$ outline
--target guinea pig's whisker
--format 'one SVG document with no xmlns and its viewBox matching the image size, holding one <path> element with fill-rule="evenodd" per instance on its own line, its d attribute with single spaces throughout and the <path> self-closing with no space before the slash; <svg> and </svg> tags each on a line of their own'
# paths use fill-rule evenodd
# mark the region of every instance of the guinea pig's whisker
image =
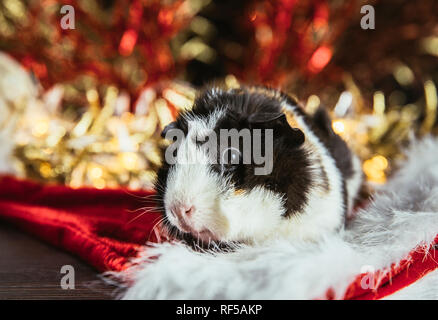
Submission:
<svg viewBox="0 0 438 320">
<path fill-rule="evenodd" d="M 163 221 L 163 228 L 170 228 L 170 223 L 167 217 L 168 216 L 166 216 Z"/>
<path fill-rule="evenodd" d="M 159 192 L 163 193 L 164 195 L 165 191 L 165 188 L 160 186 L 156 185 L 156 191 Z"/>
<path fill-rule="evenodd" d="M 180 232 L 179 230 L 171 226 L 169 229 L 169 234 L 171 238 L 179 238 Z"/>
<path fill-rule="evenodd" d="M 162 217 L 155 219 L 154 222 L 158 219 L 158 223 L 157 221 L 152 228 L 152 230 L 155 229 L 155 228 L 157 225 L 158 224 L 165 218 L 163 217 Z"/>
<path fill-rule="evenodd" d="M 158 222 L 154 224 L 153 228 L 151 229 L 153 232 L 158 225 L 166 222 L 167 218 L 166 216 L 165 216 L 161 218 Z M 148 238 L 148 242 L 150 238 L 150 237 L 152 233 L 151 232 Z"/>
<path fill-rule="evenodd" d="M 145 214 L 146 213 L 142 213 L 140 214 L 129 221 L 126 223 L 129 224 L 136 220 Z"/>
<path fill-rule="evenodd" d="M 143 200 L 151 200 L 162 199 L 162 196 L 158 194 L 154 194 L 150 195 L 143 197 Z"/>
<path fill-rule="evenodd" d="M 163 197 L 159 194 L 151 194 L 144 196 L 142 196 L 134 194 L 127 190 L 124 190 L 124 192 L 133 197 L 140 200 L 147 200 L 154 199 L 161 200 L 162 198 Z M 159 184 L 157 184 L 155 186 L 157 190 L 164 191 L 164 188 Z"/>
<path fill-rule="evenodd" d="M 141 210 L 144 210 L 144 207 L 139 208 L 134 210 L 127 209 L 126 211 L 130 213 L 135 213 Z"/>
<path fill-rule="evenodd" d="M 128 220 L 127 224 L 131 223 L 139 218 L 145 214 L 147 214 L 153 212 L 153 208 L 149 209 L 147 209 L 142 212 L 138 215 L 129 221 Z"/>
<path fill-rule="evenodd" d="M 155 229 L 157 226 L 158 225 L 166 218 L 164 217 L 160 217 L 162 218 L 158 218 L 158 222 L 156 222 L 152 228 L 147 241 L 149 241 L 150 237 L 155 230 Z M 156 221 L 155 219 L 154 222 Z"/>
<path fill-rule="evenodd" d="M 154 196 L 157 194 L 149 194 L 151 195 L 142 196 L 134 194 L 127 190 L 124 190 L 125 193 L 135 198 L 142 200 L 146 199 L 150 196 Z"/>
<path fill-rule="evenodd" d="M 151 198 L 156 197 L 161 195 L 159 195 L 154 193 L 154 194 L 147 195 L 142 197 L 143 198 Z"/>
<path fill-rule="evenodd" d="M 143 207 L 141 208 L 148 211 L 152 211 L 158 209 L 164 209 L 164 207 L 162 206 L 151 206 L 149 207 Z"/>
<path fill-rule="evenodd" d="M 143 207 L 135 210 L 127 210 L 127 212 L 132 213 L 136 213 L 140 211 L 141 211 L 142 214 L 154 212 L 165 209 L 163 207 L 163 209 L 159 207 Z"/>
<path fill-rule="evenodd" d="M 158 181 L 155 185 L 155 189 L 158 191 L 160 191 L 164 193 L 165 191 L 165 186 L 163 185 L 159 182 Z"/>
</svg>

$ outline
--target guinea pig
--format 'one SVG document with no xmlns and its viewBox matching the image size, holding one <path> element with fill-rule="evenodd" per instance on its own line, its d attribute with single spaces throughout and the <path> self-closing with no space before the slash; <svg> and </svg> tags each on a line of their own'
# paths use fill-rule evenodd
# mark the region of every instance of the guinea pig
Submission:
<svg viewBox="0 0 438 320">
<path fill-rule="evenodd" d="M 164 160 L 156 178 L 156 188 L 163 213 L 164 226 L 168 233 L 177 238 L 204 243 L 226 243 L 239 242 L 253 244 L 281 237 L 286 238 L 316 241 L 325 234 L 342 230 L 347 212 L 352 209 L 362 183 L 362 175 L 360 163 L 344 141 L 332 130 L 331 119 L 322 107 L 311 115 L 307 114 L 294 98 L 280 91 L 264 87 L 242 87 L 235 89 L 223 89 L 219 87 L 211 87 L 199 94 L 190 110 L 180 113 L 176 120 L 164 128 L 162 136 L 171 141 L 165 152 L 174 156 L 173 161 Z M 243 160 L 243 138 L 232 146 L 229 138 L 219 142 L 223 130 L 237 132 L 248 132 L 255 137 L 257 130 L 261 133 L 248 144 L 250 149 L 262 149 L 261 155 L 267 156 L 264 164 L 255 161 L 255 155 Z M 211 151 L 202 147 L 206 141 L 222 144 L 211 157 Z"/>
</svg>

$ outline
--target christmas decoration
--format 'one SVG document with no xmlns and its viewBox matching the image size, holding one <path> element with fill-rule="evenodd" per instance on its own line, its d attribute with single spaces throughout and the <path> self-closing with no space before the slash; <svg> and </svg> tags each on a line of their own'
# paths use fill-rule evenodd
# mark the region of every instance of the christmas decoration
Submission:
<svg viewBox="0 0 438 320">
<path fill-rule="evenodd" d="M 68 0 L 50 1 L 38 1 L 6 0 L 0 6 L 0 50 L 6 51 L 13 56 L 29 70 L 31 70 L 46 89 L 55 84 L 69 83 L 68 89 L 73 95 L 75 90 L 85 91 L 104 84 L 116 86 L 121 91 L 126 91 L 131 98 L 136 97 L 144 86 L 165 79 L 173 79 L 176 69 L 181 61 L 175 60 L 171 52 L 170 39 L 180 32 L 190 21 L 193 16 L 205 5 L 202 0 L 150 1 L 133 0 L 129 1 L 72 1 Z M 63 29 L 61 22 L 62 15 L 61 8 L 66 5 L 71 5 L 74 9 L 75 29 Z"/>
<path fill-rule="evenodd" d="M 81 1 L 75 5 L 76 30 L 62 30 L 60 8 L 71 1 L 51 1 L 42 5 L 36 1 L 9 0 L 0 5 L 0 47 L 14 57 L 39 80 L 32 92 L 38 91 L 40 102 L 34 112 L 45 117 L 33 118 L 32 114 L 17 116 L 21 121 L 15 147 L 20 175 L 47 181 L 54 181 L 74 186 L 91 185 L 101 188 L 128 185 L 132 188 L 149 187 L 159 162 L 157 153 L 160 143 L 158 132 L 179 110 L 190 107 L 195 91 L 187 84 L 172 81 L 178 74 L 195 83 L 213 66 L 223 66 L 212 76 L 223 75 L 223 81 L 230 87 L 238 86 L 240 81 L 278 85 L 298 96 L 310 111 L 322 104 L 332 111 L 334 130 L 345 138 L 364 161 L 363 168 L 369 181 L 382 184 L 393 169 L 393 161 L 401 156 L 400 147 L 408 143 L 410 134 L 423 135 L 436 129 L 437 99 L 435 70 L 437 50 L 436 31 L 433 27 L 436 11 L 434 1 L 424 1 L 416 10 L 400 9 L 394 19 L 380 19 L 392 6 L 392 2 L 373 2 L 380 27 L 373 30 L 360 30 L 360 0 L 331 3 L 324 1 L 245 1 L 238 5 L 227 1 L 173 1 L 168 3 L 131 1 L 126 5 L 116 1 Z M 26 109 L 26 102 L 15 100 L 8 103 L 21 104 L 8 111 Z M 372 55 L 363 54 L 368 44 L 372 44 Z M 410 8 L 414 4 L 404 1 L 398 8 Z M 396 40 L 388 30 L 396 29 L 400 35 Z M 379 65 L 383 67 L 364 70 L 364 65 Z M 21 79 L 19 87 L 26 87 L 30 81 Z M 24 127 L 37 121 L 37 125 L 31 130 Z M 223 12 L 233 12 L 230 18 Z"/>
<path fill-rule="evenodd" d="M 160 132 L 165 125 L 173 120 L 176 111 L 189 105 L 194 96 L 193 89 L 173 81 L 160 87 L 146 89 L 141 93 L 136 106 L 136 113 L 129 113 L 129 98 L 121 93 L 114 87 L 108 87 L 101 107 L 98 92 L 93 89 L 86 92 L 90 107 L 75 120 L 68 111 L 61 113 L 57 105 L 62 97 L 62 88 L 54 87 L 41 98 L 33 101 L 33 106 L 27 108 L 18 118 L 14 137 L 15 143 L 16 171 L 18 175 L 42 181 L 63 183 L 75 187 L 91 185 L 97 188 L 127 186 L 132 189 L 151 188 L 156 169 L 161 165 L 159 146 L 165 142 L 160 141 Z"/>
<path fill-rule="evenodd" d="M 169 41 L 203 5 L 202 1 L 177 1 L 162 6 L 158 0 L 147 4 L 137 0 L 130 2 L 129 7 L 119 1 L 108 8 L 105 4 L 92 1 L 81 2 L 74 6 L 77 25 L 76 30 L 63 30 L 59 22 L 61 5 L 74 4 L 70 1 L 49 2 L 42 5 L 37 1 L 28 1 L 27 8 L 21 0 L 4 2 L 0 7 L 0 49 L 4 48 L 36 76 L 38 83 L 25 76 L 18 66 L 11 68 L 13 62 L 3 55 L 0 63 L 7 76 L 1 87 L 6 93 L 11 86 L 30 87 L 31 96 L 9 99 L 0 106 L 3 111 L 3 121 L 9 124 L 12 116 L 16 120 L 13 137 L 15 146 L 15 168 L 18 175 L 43 181 L 63 183 L 75 187 L 91 185 L 97 188 L 127 186 L 134 189 L 151 187 L 156 168 L 160 165 L 159 151 L 159 133 L 166 124 L 171 121 L 179 110 L 189 107 L 194 97 L 194 90 L 181 82 L 168 80 L 173 78 L 177 63 L 172 57 Z M 145 18 L 149 24 L 142 23 Z"/>
</svg>

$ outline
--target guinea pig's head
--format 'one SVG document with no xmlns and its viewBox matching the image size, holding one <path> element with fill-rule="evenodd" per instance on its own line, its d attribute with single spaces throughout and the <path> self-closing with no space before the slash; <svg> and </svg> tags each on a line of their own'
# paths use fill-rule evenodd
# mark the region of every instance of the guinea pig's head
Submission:
<svg viewBox="0 0 438 320">
<path fill-rule="evenodd" d="M 163 165 L 157 175 L 156 188 L 161 200 L 165 218 L 164 224 L 172 235 L 188 239 L 196 239 L 202 243 L 239 241 L 250 242 L 261 240 L 273 233 L 288 216 L 301 209 L 305 203 L 306 189 L 309 185 L 309 165 L 306 153 L 302 146 L 305 138 L 303 132 L 289 125 L 282 110 L 280 97 L 267 90 L 244 89 L 224 90 L 213 88 L 205 91 L 196 99 L 192 109 L 181 113 L 175 122 L 168 125 L 161 135 L 172 143 L 163 152 Z"/>
</svg>

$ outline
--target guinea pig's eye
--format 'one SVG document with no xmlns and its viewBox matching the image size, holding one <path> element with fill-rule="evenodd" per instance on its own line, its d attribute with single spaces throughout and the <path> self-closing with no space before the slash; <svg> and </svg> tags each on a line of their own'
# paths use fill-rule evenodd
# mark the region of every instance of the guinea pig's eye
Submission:
<svg viewBox="0 0 438 320">
<path fill-rule="evenodd" d="M 224 166 L 229 167 L 234 165 L 238 165 L 241 161 L 241 153 L 239 149 L 232 147 L 226 149 L 222 152 L 221 159 L 221 164 Z"/>
</svg>

